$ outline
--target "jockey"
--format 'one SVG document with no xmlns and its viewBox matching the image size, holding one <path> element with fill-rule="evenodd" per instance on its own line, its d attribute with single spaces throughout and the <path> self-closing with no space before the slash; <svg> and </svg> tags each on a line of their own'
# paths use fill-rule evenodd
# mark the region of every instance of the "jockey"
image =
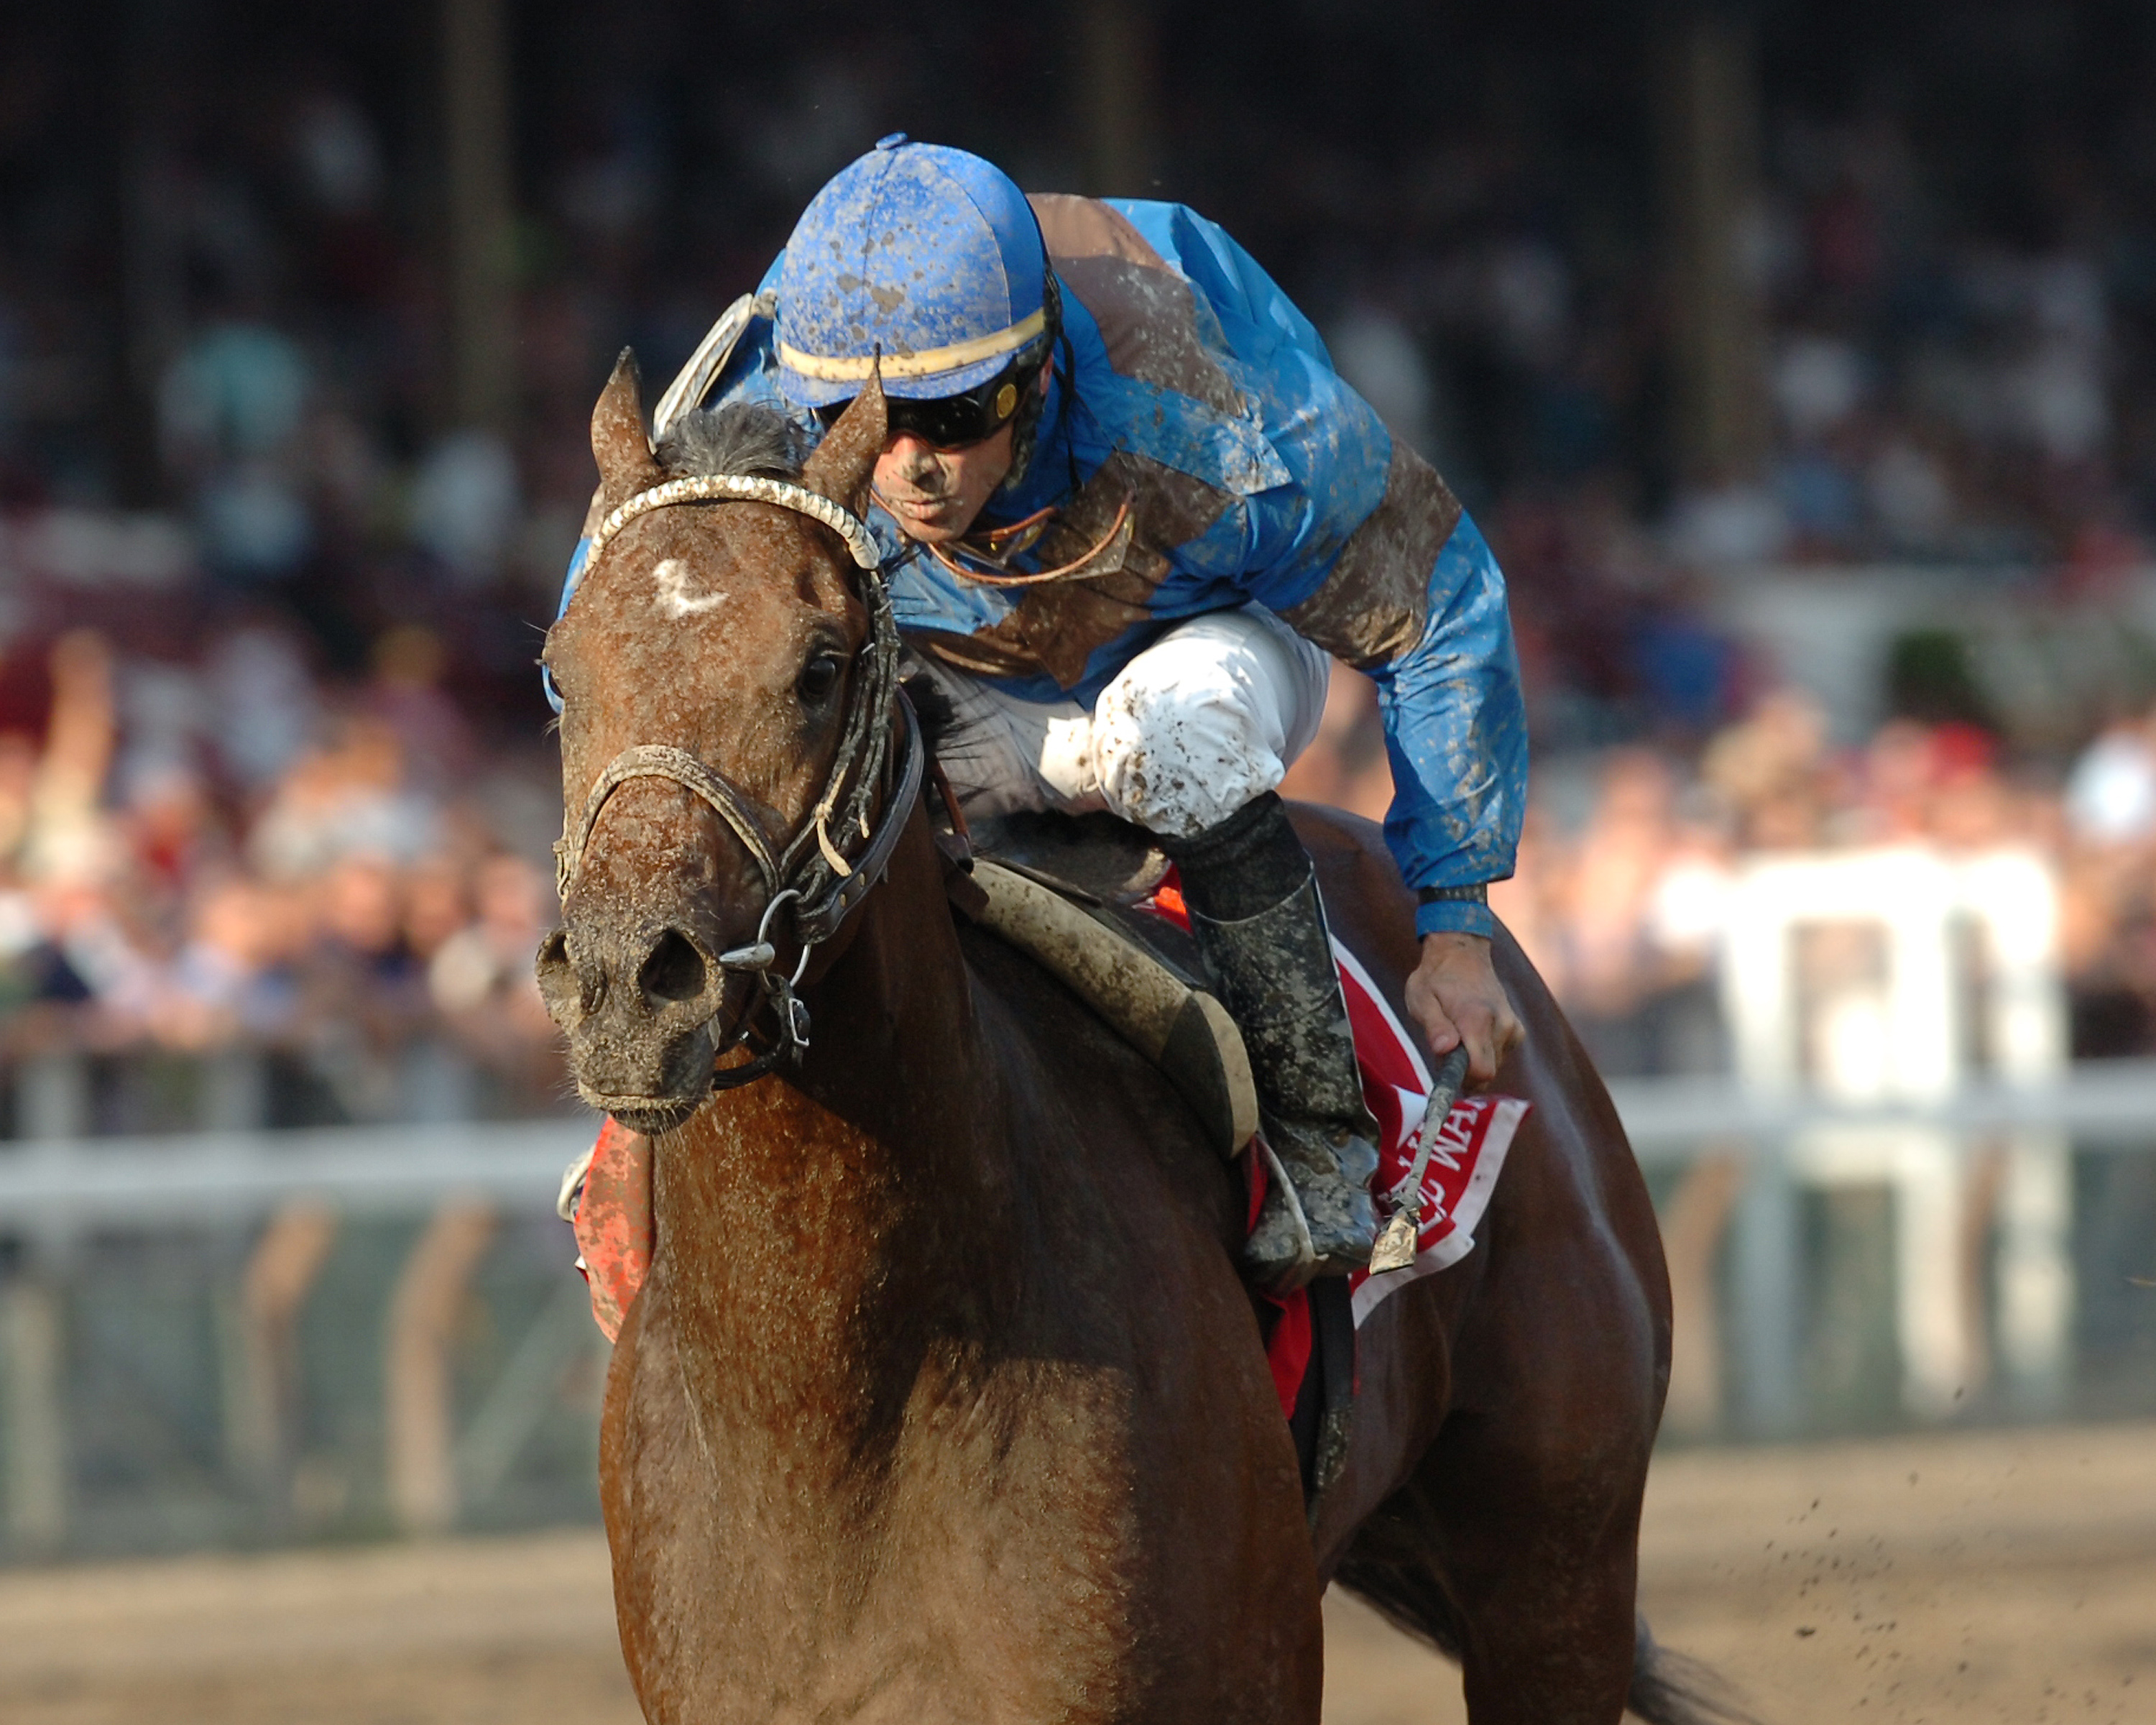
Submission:
<svg viewBox="0 0 2156 1725">
<path fill-rule="evenodd" d="M 1472 1080 L 1487 1082 L 1522 1033 L 1491 963 L 1486 884 L 1512 873 L 1527 775 L 1525 720 L 1502 580 L 1486 543 L 1439 476 L 1335 373 L 1317 330 L 1225 232 L 1179 204 L 1024 194 L 980 157 L 892 136 L 840 172 L 813 199 L 757 292 L 729 311 L 659 407 L 660 425 L 706 402 L 763 402 L 819 435 L 880 369 L 890 434 L 874 474 L 870 511 L 904 637 L 956 712 L 938 755 L 969 819 L 1023 810 L 1109 811 L 1150 831 L 1175 863 L 1204 960 L 1249 1045 L 1266 1137 L 1297 1192 L 1311 1247 L 1276 1189 L 1245 1250 L 1253 1276 L 1277 1288 L 1367 1265 L 1376 1226 L 1368 1183 L 1378 1164 L 1315 874 L 1275 789 L 1319 725 L 1332 655 L 1376 680 L 1395 790 L 1385 834 L 1405 881 L 1419 891 L 1421 953 L 1406 999 L 1434 1054 L 1467 1044 Z"/>
</svg>

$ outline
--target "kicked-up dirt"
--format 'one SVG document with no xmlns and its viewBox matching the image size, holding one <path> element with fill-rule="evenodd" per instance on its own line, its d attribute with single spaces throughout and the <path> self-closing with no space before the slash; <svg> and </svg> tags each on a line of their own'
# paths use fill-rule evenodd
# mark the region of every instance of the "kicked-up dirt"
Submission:
<svg viewBox="0 0 2156 1725">
<path fill-rule="evenodd" d="M 1871 1720 L 1917 1725 L 2081 1721 L 2100 1725 L 2156 1719 L 2156 1426 L 2135 1425 L 1667 1455 L 1656 1465 L 1642 1546 L 1642 1599 L 1663 1641 L 1715 1662 L 1770 1725 Z M 629 1725 L 639 1720 L 614 1642 L 603 1541 L 583 1531 L 518 1538 L 0 1572 L 0 1719 L 24 1725 L 500 1725 L 545 1717 Z M 1456 1671 L 1337 1596 L 1328 1602 L 1327 1725 L 1446 1725 L 1464 1719 Z"/>
</svg>

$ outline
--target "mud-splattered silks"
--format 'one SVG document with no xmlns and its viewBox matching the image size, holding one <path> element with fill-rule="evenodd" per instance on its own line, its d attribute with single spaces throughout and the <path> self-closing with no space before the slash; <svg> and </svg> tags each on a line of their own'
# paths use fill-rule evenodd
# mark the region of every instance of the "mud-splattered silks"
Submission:
<svg viewBox="0 0 2156 1725">
<path fill-rule="evenodd" d="M 1488 544 L 1426 461 L 1391 439 L 1373 410 L 1335 372 L 1317 331 L 1253 259 L 1220 228 L 1175 203 L 1038 196 L 1030 201 L 1061 290 L 1063 331 L 1035 449 L 1020 480 L 992 499 L 983 527 L 1055 511 L 1048 527 L 1004 561 L 1014 572 L 1056 567 L 1103 542 L 1121 511 L 1129 512 L 1121 550 L 1078 581 L 1017 588 L 975 581 L 909 542 L 880 510 L 868 521 L 888 554 L 896 616 L 910 643 L 1024 700 L 1092 701 L 1130 662 L 1178 620 L 1255 602 L 1377 682 L 1395 789 L 1386 837 L 1410 886 L 1462 886 L 1508 876 L 1513 866 L 1527 778 L 1527 729 L 1502 579 Z M 758 400 L 801 414 L 777 343 L 793 311 L 774 298 L 777 317 L 751 316 L 714 388 L 718 400 Z M 1490 932 L 1485 906 L 1454 901 L 1423 906 L 1418 928 Z M 782 255 L 759 290 L 777 296 L 788 259 Z"/>
</svg>

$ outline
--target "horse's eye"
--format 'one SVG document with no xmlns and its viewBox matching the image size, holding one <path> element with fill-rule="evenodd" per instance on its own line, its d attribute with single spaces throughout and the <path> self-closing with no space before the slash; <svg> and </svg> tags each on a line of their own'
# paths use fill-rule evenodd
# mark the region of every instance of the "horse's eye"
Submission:
<svg viewBox="0 0 2156 1725">
<path fill-rule="evenodd" d="M 839 654 L 826 649 L 813 655 L 801 671 L 797 685 L 797 693 L 804 706 L 818 709 L 828 702 L 838 687 L 844 669 L 844 660 Z"/>
</svg>

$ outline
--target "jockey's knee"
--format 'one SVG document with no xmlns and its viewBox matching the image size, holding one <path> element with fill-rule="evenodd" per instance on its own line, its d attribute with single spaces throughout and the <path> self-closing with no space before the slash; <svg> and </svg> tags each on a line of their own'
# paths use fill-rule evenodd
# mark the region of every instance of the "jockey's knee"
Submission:
<svg viewBox="0 0 2156 1725">
<path fill-rule="evenodd" d="M 1104 691 L 1095 713 L 1091 750 L 1101 793 L 1111 811 L 1142 827 L 1174 837 L 1189 837 L 1219 824 L 1253 798 L 1276 787 L 1288 765 L 1260 715 L 1233 690 L 1121 680 Z"/>
<path fill-rule="evenodd" d="M 1280 783 L 1295 758 L 1314 737 L 1323 708 L 1330 661 L 1256 607 L 1203 616 L 1178 628 L 1134 659 L 1102 691 L 1095 706 L 1089 740 L 1093 773 L 1107 808 L 1125 819 L 1172 837 L 1189 837 L 1214 826 Z"/>
</svg>

